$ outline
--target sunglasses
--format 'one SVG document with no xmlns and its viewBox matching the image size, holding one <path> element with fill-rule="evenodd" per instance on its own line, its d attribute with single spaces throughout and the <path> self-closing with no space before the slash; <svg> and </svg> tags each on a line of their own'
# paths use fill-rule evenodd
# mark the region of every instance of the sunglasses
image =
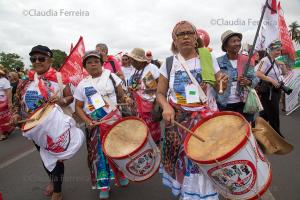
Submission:
<svg viewBox="0 0 300 200">
<path fill-rule="evenodd" d="M 194 35 L 196 33 L 193 31 L 187 31 L 185 32 L 180 32 L 176 33 L 176 35 L 178 38 L 182 38 L 187 35 L 188 36 Z"/>
<path fill-rule="evenodd" d="M 32 56 L 31 58 L 30 56 L 30 60 L 33 64 L 34 63 L 38 60 L 40 62 L 45 62 L 47 58 L 48 57 L 42 56 Z"/>
</svg>

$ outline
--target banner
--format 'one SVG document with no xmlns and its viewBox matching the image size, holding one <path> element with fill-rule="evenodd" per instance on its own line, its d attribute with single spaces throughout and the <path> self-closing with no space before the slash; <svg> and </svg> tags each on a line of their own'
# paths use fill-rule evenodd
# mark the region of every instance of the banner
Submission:
<svg viewBox="0 0 300 200">
<path fill-rule="evenodd" d="M 293 89 L 293 91 L 290 95 L 286 95 L 285 93 L 285 111 L 288 112 L 292 111 L 299 103 L 298 97 L 300 90 L 300 69 L 293 69 L 284 79 L 285 85 Z"/>
<path fill-rule="evenodd" d="M 262 50 L 266 50 L 266 49 L 270 43 L 276 39 L 279 39 L 278 20 L 277 8 L 277 4 L 276 0 L 268 0 L 266 10 L 263 17 L 262 24 L 261 28 L 260 29 L 256 44 L 255 45 L 255 50 L 257 51 Z"/>
<path fill-rule="evenodd" d="M 88 75 L 88 74 L 82 65 L 82 59 L 84 55 L 85 51 L 85 49 L 82 36 L 79 40 L 78 42 L 72 50 L 70 54 L 66 59 L 59 71 L 64 75 L 68 76 L 70 80 L 71 83 L 75 86 L 77 86 L 80 81 L 85 77 Z"/>
<path fill-rule="evenodd" d="M 289 34 L 287 26 L 283 15 L 283 11 L 281 8 L 280 1 L 278 4 L 278 20 L 279 36 L 282 43 L 282 54 L 284 54 L 288 55 L 291 60 L 295 61 L 295 51 L 292 40 Z"/>
</svg>

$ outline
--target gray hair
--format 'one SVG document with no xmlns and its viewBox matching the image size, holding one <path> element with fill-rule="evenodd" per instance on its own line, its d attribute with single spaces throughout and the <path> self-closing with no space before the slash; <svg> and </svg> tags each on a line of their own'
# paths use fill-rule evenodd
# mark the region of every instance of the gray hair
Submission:
<svg viewBox="0 0 300 200">
<path fill-rule="evenodd" d="M 96 46 L 96 48 L 99 48 L 107 52 L 108 54 L 108 48 L 106 44 L 102 43 L 98 43 Z"/>
</svg>

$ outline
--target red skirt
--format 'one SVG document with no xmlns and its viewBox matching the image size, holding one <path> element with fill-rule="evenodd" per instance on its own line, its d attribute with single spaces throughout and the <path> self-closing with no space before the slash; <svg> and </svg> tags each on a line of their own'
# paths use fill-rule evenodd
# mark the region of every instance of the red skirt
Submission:
<svg viewBox="0 0 300 200">
<path fill-rule="evenodd" d="M 7 101 L 0 101 L 0 132 L 7 133 L 9 133 L 14 130 L 14 127 L 10 125 L 6 125 L 10 122 L 12 115 L 12 114 L 9 109 Z"/>
</svg>

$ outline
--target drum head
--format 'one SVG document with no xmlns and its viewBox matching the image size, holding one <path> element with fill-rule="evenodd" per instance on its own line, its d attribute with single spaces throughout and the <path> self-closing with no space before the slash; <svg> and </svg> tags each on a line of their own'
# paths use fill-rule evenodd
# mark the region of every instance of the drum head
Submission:
<svg viewBox="0 0 300 200">
<path fill-rule="evenodd" d="M 249 129 L 249 125 L 247 121 L 243 118 L 237 114 L 236 115 L 230 114 L 225 114 L 219 113 L 219 114 L 207 120 L 204 119 L 204 122 L 201 122 L 195 130 L 195 134 L 203 138 L 206 142 L 201 142 L 196 138 L 191 136 L 186 142 L 185 147 L 187 155 L 192 159 L 196 161 L 208 161 L 215 160 L 230 152 L 241 143 L 246 136 Z"/>
<path fill-rule="evenodd" d="M 120 158 L 129 155 L 135 151 L 137 150 L 143 145 L 147 138 L 148 130 L 146 125 L 142 120 L 133 118 L 123 118 L 122 120 L 114 124 L 104 139 L 104 143 L 103 145 L 104 151 L 107 155 L 108 156 L 114 158 Z"/>
<path fill-rule="evenodd" d="M 22 130 L 25 131 L 29 130 L 33 128 L 44 121 L 47 117 L 49 114 L 53 109 L 55 105 L 54 104 L 50 104 L 50 106 L 49 104 L 45 110 L 44 111 L 44 106 L 35 111 L 28 119 L 37 119 L 35 118 L 39 117 L 40 114 L 43 110 L 43 113 L 40 118 L 41 119 L 27 122 L 23 125 Z"/>
</svg>

